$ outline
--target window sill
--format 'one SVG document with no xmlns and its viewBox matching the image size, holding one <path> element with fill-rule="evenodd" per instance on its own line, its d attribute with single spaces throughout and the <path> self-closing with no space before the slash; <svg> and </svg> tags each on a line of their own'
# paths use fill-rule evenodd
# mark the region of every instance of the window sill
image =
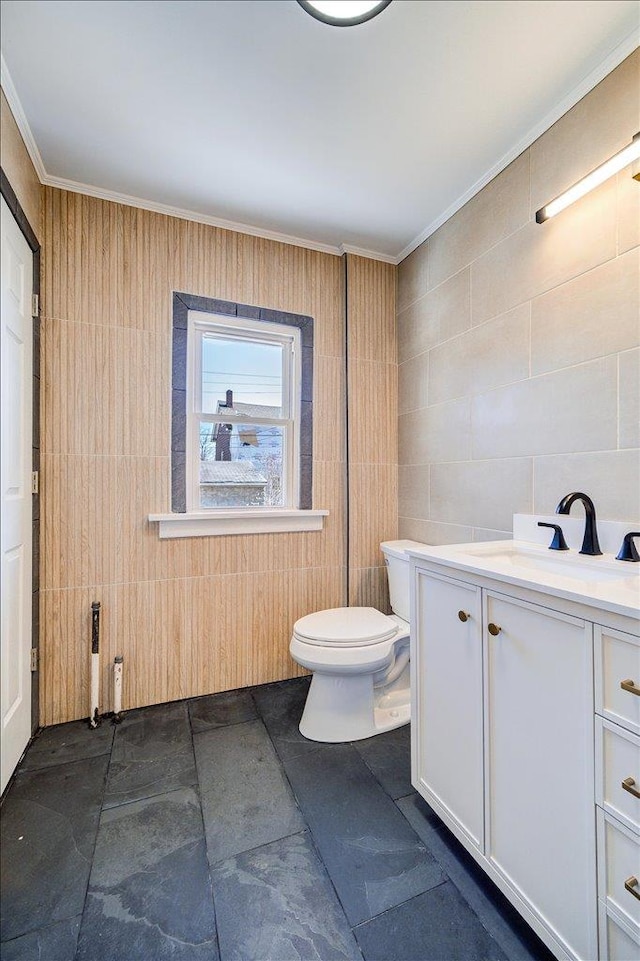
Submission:
<svg viewBox="0 0 640 961">
<path fill-rule="evenodd" d="M 149 522 L 158 522 L 159 539 L 174 538 L 306 531 L 318 531 L 323 529 L 323 518 L 330 513 L 326 510 L 271 509 L 273 510 L 216 510 L 185 513 L 151 514 L 148 518 Z"/>
</svg>

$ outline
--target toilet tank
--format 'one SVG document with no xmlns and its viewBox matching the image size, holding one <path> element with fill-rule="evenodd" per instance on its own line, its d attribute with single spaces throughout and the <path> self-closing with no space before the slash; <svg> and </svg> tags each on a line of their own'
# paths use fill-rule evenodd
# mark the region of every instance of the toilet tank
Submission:
<svg viewBox="0 0 640 961">
<path fill-rule="evenodd" d="M 385 562 L 387 569 L 389 592 L 391 607 L 393 612 L 404 620 L 409 622 L 410 606 L 409 578 L 410 572 L 408 550 L 424 548 L 425 544 L 411 540 L 396 540 L 384 542 L 380 545 L 385 558 Z"/>
</svg>

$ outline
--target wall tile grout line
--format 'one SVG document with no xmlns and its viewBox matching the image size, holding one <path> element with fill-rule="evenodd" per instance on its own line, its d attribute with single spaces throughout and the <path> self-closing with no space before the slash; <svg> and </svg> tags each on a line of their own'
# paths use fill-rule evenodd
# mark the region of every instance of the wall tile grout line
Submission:
<svg viewBox="0 0 640 961">
<path fill-rule="evenodd" d="M 620 253 L 615 253 L 601 261 L 574 274 L 568 278 L 543 289 L 532 298 L 527 298 L 512 304 L 507 308 L 476 323 L 472 322 L 467 331 L 472 330 L 491 321 L 514 308 L 543 296 L 587 274 L 624 255 L 627 251 Z M 445 278 L 437 285 L 425 291 L 422 295 L 403 307 L 398 313 L 398 318 L 402 314 L 465 270 L 470 269 L 487 254 L 496 248 L 504 241 L 508 240 L 530 225 L 530 221 L 498 242 L 478 256 Z"/>
</svg>

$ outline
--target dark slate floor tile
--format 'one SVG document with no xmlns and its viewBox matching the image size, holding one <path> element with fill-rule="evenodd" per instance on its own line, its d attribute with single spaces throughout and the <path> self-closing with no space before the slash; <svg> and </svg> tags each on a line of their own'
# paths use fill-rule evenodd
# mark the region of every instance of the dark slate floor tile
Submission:
<svg viewBox="0 0 640 961">
<path fill-rule="evenodd" d="M 192 786 L 197 782 L 186 702 L 177 702 L 130 711 L 116 730 L 108 776 L 105 797 L 105 807 L 153 796 L 182 787 Z"/>
<path fill-rule="evenodd" d="M 279 756 L 284 760 L 314 751 L 319 747 L 318 742 L 307 740 L 300 732 L 298 727 L 303 711 L 311 679 L 307 676 L 254 688 L 252 693 L 259 712 L 265 724 Z"/>
<path fill-rule="evenodd" d="M 167 961 L 213 961 L 218 958 L 213 904 L 199 802 L 193 788 L 185 788 L 110 809 L 102 815 L 78 946 L 77 961 Z"/>
<path fill-rule="evenodd" d="M 361 741 L 353 742 L 354 746 L 385 791 L 395 799 L 411 794 L 414 790 L 411 783 L 411 763 L 410 724 Z"/>
<path fill-rule="evenodd" d="M 452 883 L 448 881 L 412 899 L 357 927 L 355 933 L 366 961 L 388 961 L 392 959 L 419 959 L 423 961 L 506 961 L 504 953 L 486 930 Z"/>
<path fill-rule="evenodd" d="M 0 940 L 10 940 L 42 926 L 82 913 L 96 835 L 108 761 L 108 757 L 103 756 L 31 772 L 18 774 L 3 804 L 1 824 L 2 837 L 1 904 Z"/>
<path fill-rule="evenodd" d="M 292 961 L 297 958 L 306 961 L 361 961 L 361 955 L 346 918 L 324 869 L 306 833 L 274 842 L 220 863 L 214 868 L 213 876 L 221 957 L 226 961 Z"/>
<path fill-rule="evenodd" d="M 257 718 L 257 710 L 249 689 L 225 692 L 189 700 L 189 711 L 192 729 L 193 733 L 199 733 L 203 731 L 233 724 L 246 722 Z"/>
<path fill-rule="evenodd" d="M 553 961 L 554 957 L 521 916 L 502 894 L 472 857 L 418 794 L 397 801 L 398 806 L 488 931 L 500 945 L 510 961 Z"/>
<path fill-rule="evenodd" d="M 252 848 L 301 831 L 305 826 L 290 789 L 280 763 L 262 723 L 258 720 L 202 733 L 194 736 L 194 741 L 209 859 L 211 863 L 228 858 Z"/>
<path fill-rule="evenodd" d="M 332 745 L 319 748 L 311 754 L 285 762 L 285 768 L 317 846 L 351 924 L 361 923 L 443 881 L 442 871 L 398 810 L 395 804 L 381 788 L 352 745 Z"/>
<path fill-rule="evenodd" d="M 74 961 L 75 957 L 81 916 L 58 922 L 58 923 L 41 928 L 8 942 L 0 944 L 0 958 L 4 961 Z"/>
<path fill-rule="evenodd" d="M 40 731 L 29 748 L 21 766 L 21 771 L 29 771 L 64 763 L 109 754 L 111 750 L 115 726 L 105 719 L 98 728 L 90 730 L 86 721 L 77 721 L 46 728 Z"/>
</svg>

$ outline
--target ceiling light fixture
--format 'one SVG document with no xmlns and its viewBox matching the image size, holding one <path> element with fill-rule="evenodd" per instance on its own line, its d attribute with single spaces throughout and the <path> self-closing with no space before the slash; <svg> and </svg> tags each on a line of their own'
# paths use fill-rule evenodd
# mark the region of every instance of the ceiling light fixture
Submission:
<svg viewBox="0 0 640 961">
<path fill-rule="evenodd" d="M 316 19 L 328 24 L 338 26 L 349 26 L 363 23 L 375 17 L 387 7 L 392 0 L 298 0 L 299 5 L 308 13 Z"/>
<path fill-rule="evenodd" d="M 600 185 L 628 165 L 640 159 L 640 132 L 634 136 L 632 142 L 604 163 L 592 171 L 574 185 L 536 212 L 536 223 L 542 223 L 559 213 L 567 207 Z"/>
</svg>

